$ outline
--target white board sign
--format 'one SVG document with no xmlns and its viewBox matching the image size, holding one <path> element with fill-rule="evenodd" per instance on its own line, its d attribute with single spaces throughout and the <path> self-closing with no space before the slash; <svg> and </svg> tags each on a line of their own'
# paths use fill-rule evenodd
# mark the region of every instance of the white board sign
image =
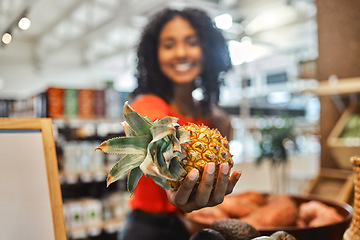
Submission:
<svg viewBox="0 0 360 240">
<path fill-rule="evenodd" d="M 65 225 L 63 216 L 61 192 L 59 181 L 55 147 L 50 119 L 20 119 L 2 118 L 0 121 L 0 240 L 36 239 L 57 240 L 66 239 Z"/>
</svg>

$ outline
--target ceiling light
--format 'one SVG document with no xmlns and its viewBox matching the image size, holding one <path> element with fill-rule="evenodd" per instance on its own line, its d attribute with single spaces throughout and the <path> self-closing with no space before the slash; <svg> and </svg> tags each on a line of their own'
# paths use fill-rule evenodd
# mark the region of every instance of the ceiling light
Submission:
<svg viewBox="0 0 360 240">
<path fill-rule="evenodd" d="M 245 26 L 245 30 L 247 34 L 252 35 L 258 32 L 264 31 L 277 28 L 293 22 L 298 18 L 297 13 L 293 7 L 286 5 L 282 5 L 280 6 L 271 8 L 259 14 L 252 19 L 248 19 L 249 23 Z"/>
<path fill-rule="evenodd" d="M 9 44 L 10 43 L 12 39 L 12 35 L 9 33 L 7 32 L 3 34 L 2 38 L 2 42 L 5 44 Z"/>
<path fill-rule="evenodd" d="M 231 15 L 226 13 L 218 16 L 214 18 L 216 27 L 220 29 L 226 30 L 231 28 L 232 26 L 233 20 Z"/>
<path fill-rule="evenodd" d="M 30 27 L 31 23 L 30 19 L 26 17 L 22 17 L 19 21 L 18 23 L 18 27 L 23 30 L 26 30 Z"/>
<path fill-rule="evenodd" d="M 231 61 L 233 65 L 239 65 L 245 62 L 250 62 L 265 56 L 266 55 L 271 51 L 266 47 L 258 44 L 256 45 L 253 44 L 251 38 L 247 37 L 243 37 L 239 43 L 239 41 L 231 40 L 227 43 L 229 48 Z"/>
</svg>

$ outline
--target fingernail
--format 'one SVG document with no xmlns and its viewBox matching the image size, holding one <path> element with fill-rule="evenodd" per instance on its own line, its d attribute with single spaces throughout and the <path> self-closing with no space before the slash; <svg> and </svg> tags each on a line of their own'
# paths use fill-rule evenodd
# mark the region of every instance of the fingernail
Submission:
<svg viewBox="0 0 360 240">
<path fill-rule="evenodd" d="M 193 180 L 192 181 L 197 179 L 198 178 L 198 174 L 199 174 L 198 170 L 194 168 L 194 169 L 191 170 L 188 175 L 189 180 Z"/>
<path fill-rule="evenodd" d="M 242 173 L 241 171 L 238 171 L 236 175 L 236 178 L 237 180 L 241 177 Z"/>
<path fill-rule="evenodd" d="M 228 163 L 224 163 L 223 165 L 222 163 L 222 172 L 225 176 L 226 175 L 229 173 L 229 167 Z"/>
<path fill-rule="evenodd" d="M 208 165 L 207 168 L 207 173 L 210 174 L 214 174 L 215 170 L 215 163 L 211 162 L 206 165 Z"/>
</svg>

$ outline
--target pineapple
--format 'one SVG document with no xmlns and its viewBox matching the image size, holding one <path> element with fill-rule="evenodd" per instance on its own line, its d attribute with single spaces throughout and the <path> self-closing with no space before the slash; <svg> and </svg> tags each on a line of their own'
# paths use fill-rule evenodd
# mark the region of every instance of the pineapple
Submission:
<svg viewBox="0 0 360 240">
<path fill-rule="evenodd" d="M 198 169 L 201 177 L 204 168 L 206 164 L 210 162 L 214 162 L 216 167 L 215 178 L 216 180 L 220 164 L 228 162 L 230 170 L 233 165 L 233 161 L 231 156 L 229 152 L 229 146 L 226 137 L 222 137 L 220 133 L 217 129 L 211 129 L 204 125 L 199 126 L 190 122 L 188 125 L 180 127 L 180 129 L 189 132 L 189 140 L 181 145 L 182 152 L 186 155 L 180 162 L 181 166 L 185 169 L 186 172 L 190 172 L 194 168 Z M 182 181 L 169 181 L 169 183 L 173 189 L 177 189 L 181 185 Z"/>
<path fill-rule="evenodd" d="M 122 176 L 128 173 L 127 187 L 129 192 L 133 192 L 139 180 L 143 175 L 151 177 L 161 188 L 174 190 L 178 189 L 188 172 L 195 168 L 199 170 L 200 175 L 200 179 L 205 165 L 209 162 L 214 162 L 216 167 L 215 179 L 217 179 L 218 170 L 221 163 L 228 162 L 230 170 L 233 165 L 233 161 L 229 151 L 228 142 L 226 138 L 222 137 L 217 129 L 211 129 L 204 125 L 199 126 L 191 123 L 185 126 L 180 127 L 177 123 L 178 119 L 174 117 L 166 117 L 160 120 L 153 122 L 146 117 L 142 117 L 131 108 L 127 101 L 124 106 L 123 114 L 125 119 L 122 123 L 126 136 L 109 139 L 100 144 L 97 148 L 105 153 L 125 155 L 111 168 L 108 174 L 107 181 L 107 186 L 116 181 Z"/>
</svg>

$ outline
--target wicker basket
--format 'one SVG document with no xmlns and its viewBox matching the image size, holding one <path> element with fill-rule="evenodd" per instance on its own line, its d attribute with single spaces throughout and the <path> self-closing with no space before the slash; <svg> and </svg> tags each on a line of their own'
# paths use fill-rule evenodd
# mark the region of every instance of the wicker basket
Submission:
<svg viewBox="0 0 360 240">
<path fill-rule="evenodd" d="M 354 209 L 352 220 L 349 228 L 345 231 L 343 239 L 346 240 L 360 240 L 360 154 L 359 156 L 355 156 L 351 158 L 351 161 L 354 173 L 354 202 L 353 211 Z"/>
<path fill-rule="evenodd" d="M 360 155 L 360 141 L 349 141 L 346 139 L 339 137 L 341 134 L 347 121 L 354 111 L 358 109 L 358 104 L 352 104 L 346 109 L 336 124 L 334 128 L 331 132 L 327 140 L 327 145 L 338 166 L 341 168 L 350 169 L 352 168 L 351 164 L 349 160 L 352 156 Z"/>
</svg>

